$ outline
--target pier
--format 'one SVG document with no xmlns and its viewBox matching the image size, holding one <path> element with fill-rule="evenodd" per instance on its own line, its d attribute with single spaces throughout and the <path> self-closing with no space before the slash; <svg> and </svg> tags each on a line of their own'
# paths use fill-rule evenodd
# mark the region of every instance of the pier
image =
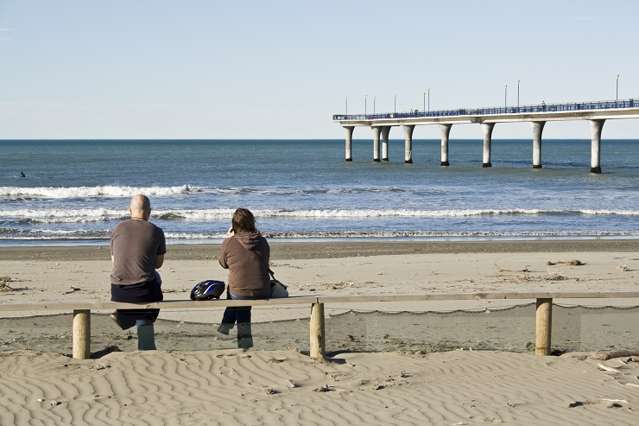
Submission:
<svg viewBox="0 0 639 426">
<path fill-rule="evenodd" d="M 601 173 L 601 137 L 604 124 L 608 119 L 628 119 L 639 118 L 639 99 L 622 100 L 528 105 L 522 106 L 440 110 L 366 114 L 335 114 L 332 119 L 345 129 L 345 161 L 352 161 L 352 140 L 355 127 L 368 127 L 372 130 L 373 140 L 373 161 L 389 161 L 388 150 L 389 133 L 392 127 L 402 127 L 404 139 L 404 163 L 413 163 L 413 154 L 412 143 L 415 126 L 424 125 L 439 125 L 441 137 L 440 166 L 447 167 L 450 163 L 448 152 L 450 131 L 453 125 L 462 124 L 480 124 L 483 138 L 482 167 L 487 168 L 492 167 L 491 156 L 492 132 L 497 123 L 530 122 L 532 126 L 532 159 L 531 163 L 533 168 L 542 168 L 542 134 L 547 122 L 577 120 L 589 121 L 591 126 L 591 157 L 590 172 Z"/>
</svg>

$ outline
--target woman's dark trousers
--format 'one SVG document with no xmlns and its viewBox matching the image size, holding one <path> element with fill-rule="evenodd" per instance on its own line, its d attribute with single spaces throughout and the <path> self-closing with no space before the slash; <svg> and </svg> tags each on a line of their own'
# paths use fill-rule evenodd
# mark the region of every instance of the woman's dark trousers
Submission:
<svg viewBox="0 0 639 426">
<path fill-rule="evenodd" d="M 247 349 L 253 346 L 251 323 L 251 306 L 242 306 L 240 307 L 227 307 L 224 312 L 222 320 L 218 330 L 222 334 L 228 335 L 233 326 L 237 323 L 237 336 L 238 348 Z M 243 296 L 227 292 L 227 299 L 236 300 L 254 300 L 263 299 L 267 297 Z"/>
</svg>

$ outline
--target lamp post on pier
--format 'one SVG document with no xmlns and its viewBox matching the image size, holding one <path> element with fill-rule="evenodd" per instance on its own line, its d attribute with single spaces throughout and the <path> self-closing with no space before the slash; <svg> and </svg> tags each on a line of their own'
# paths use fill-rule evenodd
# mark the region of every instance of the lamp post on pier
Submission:
<svg viewBox="0 0 639 426">
<path fill-rule="evenodd" d="M 423 93 L 423 110 L 425 114 L 428 112 L 430 112 L 430 88 L 429 88 L 424 92 Z"/>
<path fill-rule="evenodd" d="M 348 115 L 348 96 L 346 96 L 345 99 L 345 115 Z"/>
<path fill-rule="evenodd" d="M 518 78 L 517 83 L 517 107 L 519 111 L 520 103 L 520 81 Z"/>
<path fill-rule="evenodd" d="M 397 113 L 397 95 L 394 95 L 394 113 Z"/>
<path fill-rule="evenodd" d="M 619 84 L 620 74 L 617 74 L 616 77 L 616 102 L 618 102 L 619 98 Z"/>
<path fill-rule="evenodd" d="M 430 112 L 430 88 L 429 88 L 424 92 L 423 93 L 423 109 L 424 113 Z"/>
<path fill-rule="evenodd" d="M 367 96 L 369 95 L 364 95 L 364 114 L 366 117 L 367 113 Z"/>
<path fill-rule="evenodd" d="M 504 91 L 504 113 L 507 107 L 507 92 L 508 86 L 509 85 L 505 84 Z"/>
<path fill-rule="evenodd" d="M 374 96 L 373 99 L 373 114 L 377 113 L 376 112 L 376 96 Z"/>
</svg>

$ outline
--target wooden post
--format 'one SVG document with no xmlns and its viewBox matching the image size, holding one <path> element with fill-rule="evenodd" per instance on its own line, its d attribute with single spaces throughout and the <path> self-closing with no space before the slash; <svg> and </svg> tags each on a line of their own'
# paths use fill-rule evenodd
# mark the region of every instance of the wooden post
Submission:
<svg viewBox="0 0 639 426">
<path fill-rule="evenodd" d="M 536 337 L 535 354 L 538 356 L 543 356 L 550 355 L 551 351 L 552 312 L 552 298 L 538 298 L 536 301 Z"/>
<path fill-rule="evenodd" d="M 311 358 L 322 360 L 324 359 L 325 351 L 325 333 L 324 310 L 324 304 L 322 303 L 316 302 L 311 305 L 311 316 L 309 325 L 310 329 L 309 350 Z"/>
<path fill-rule="evenodd" d="M 90 321 L 90 310 L 73 310 L 73 359 L 89 359 L 91 354 L 90 349 L 91 330 Z"/>
</svg>

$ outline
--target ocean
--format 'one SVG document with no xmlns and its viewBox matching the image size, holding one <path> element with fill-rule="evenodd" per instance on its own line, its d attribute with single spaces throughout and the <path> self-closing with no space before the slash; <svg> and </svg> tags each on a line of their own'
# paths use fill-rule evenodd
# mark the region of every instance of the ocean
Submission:
<svg viewBox="0 0 639 426">
<path fill-rule="evenodd" d="M 127 215 L 128 198 L 134 193 L 146 193 L 152 200 L 152 221 L 163 228 L 168 239 L 174 242 L 216 242 L 222 240 L 234 208 L 245 207 L 255 212 L 260 230 L 272 239 L 293 240 L 357 239 L 417 239 L 421 240 L 484 239 L 639 238 L 639 140 L 603 140 L 602 145 L 602 175 L 589 174 L 590 140 L 544 140 L 542 170 L 531 169 L 531 142 L 526 140 L 493 140 L 493 169 L 481 169 L 481 140 L 450 140 L 450 168 L 439 167 L 439 140 L 414 140 L 414 164 L 403 164 L 403 140 L 390 140 L 390 162 L 373 163 L 371 140 L 354 140 L 352 163 L 343 162 L 343 140 L 116 140 L 0 141 L 0 245 L 33 244 L 100 244 L 108 241 L 110 230 Z"/>
</svg>

